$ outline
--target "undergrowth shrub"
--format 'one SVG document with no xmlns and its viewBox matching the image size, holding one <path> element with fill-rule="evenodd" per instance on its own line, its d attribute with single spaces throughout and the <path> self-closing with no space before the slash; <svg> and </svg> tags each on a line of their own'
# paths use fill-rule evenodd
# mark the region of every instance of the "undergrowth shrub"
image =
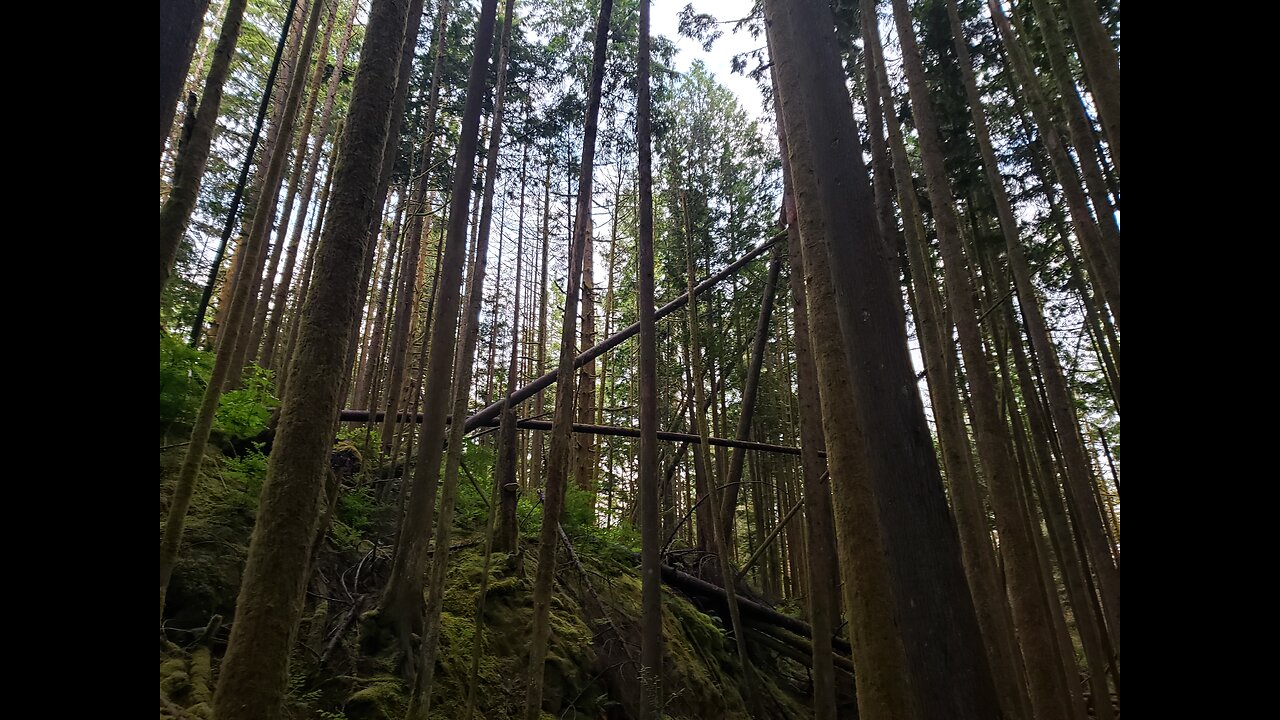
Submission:
<svg viewBox="0 0 1280 720">
<path fill-rule="evenodd" d="M 189 347 L 179 339 L 162 330 L 160 336 L 160 430 L 162 436 L 173 424 L 193 424 L 212 371 L 214 354 Z M 241 439 L 256 436 L 266 429 L 272 410 L 280 404 L 275 392 L 272 372 L 250 364 L 239 389 L 222 394 L 214 423 L 214 431 L 230 438 Z"/>
</svg>

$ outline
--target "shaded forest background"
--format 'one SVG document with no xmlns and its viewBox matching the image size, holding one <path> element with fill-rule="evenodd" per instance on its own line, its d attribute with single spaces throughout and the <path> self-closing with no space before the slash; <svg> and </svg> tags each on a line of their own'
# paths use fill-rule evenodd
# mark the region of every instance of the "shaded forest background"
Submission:
<svg viewBox="0 0 1280 720">
<path fill-rule="evenodd" d="M 161 717 L 852 717 L 1114 718 L 1119 715 L 1120 402 L 1119 343 L 1119 3 L 1080 0 L 760 2 L 732 19 L 687 5 L 679 14 L 681 36 L 711 49 L 728 32 L 753 38 L 732 66 L 760 85 L 763 107 L 746 107 L 698 61 L 678 72 L 676 39 L 648 36 L 648 4 L 629 0 L 514 2 L 443 0 L 179 0 L 161 5 L 160 282 Z"/>
</svg>

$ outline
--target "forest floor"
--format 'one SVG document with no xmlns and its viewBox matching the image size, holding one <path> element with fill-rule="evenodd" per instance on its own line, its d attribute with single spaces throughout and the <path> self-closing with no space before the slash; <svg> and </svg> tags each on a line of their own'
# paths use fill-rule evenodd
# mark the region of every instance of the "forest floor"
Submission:
<svg viewBox="0 0 1280 720">
<path fill-rule="evenodd" d="M 394 495 L 374 473 L 356 473 L 344 485 L 334 521 L 318 554 L 291 663 L 285 717 L 363 720 L 399 720 L 405 714 L 409 684 L 402 675 L 400 650 L 367 619 L 388 576 L 394 529 Z M 562 522 L 578 563 L 560 548 L 550 617 L 551 633 L 545 671 L 544 720 L 589 720 L 635 716 L 641 590 L 636 535 L 630 528 L 603 531 L 569 511 Z M 169 590 L 160 653 L 161 718 L 207 718 L 229 629 L 267 459 L 259 452 L 227 453 L 211 448 L 188 519 L 182 553 Z M 475 719 L 492 720 L 520 717 L 523 703 L 540 512 L 522 503 L 521 543 L 515 552 L 491 555 L 478 673 L 472 675 L 472 649 L 476 634 L 476 610 L 484 568 L 485 502 L 478 487 L 461 486 L 444 599 L 431 716 L 443 720 L 462 717 L 470 684 L 475 681 Z M 664 586 L 662 598 L 665 714 L 671 718 L 746 718 L 739 661 L 723 620 L 696 598 Z M 753 642 L 751 650 L 769 720 L 812 718 L 810 671 L 805 665 Z M 163 520 L 182 448 L 161 451 L 161 516 Z M 478 483 L 488 480 L 485 454 L 467 452 Z M 853 714 L 851 686 L 842 696 L 844 710 Z"/>
</svg>

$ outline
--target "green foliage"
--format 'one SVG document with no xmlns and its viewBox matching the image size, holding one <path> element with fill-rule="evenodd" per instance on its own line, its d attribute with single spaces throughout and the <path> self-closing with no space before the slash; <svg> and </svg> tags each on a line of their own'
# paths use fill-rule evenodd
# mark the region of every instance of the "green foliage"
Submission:
<svg viewBox="0 0 1280 720">
<path fill-rule="evenodd" d="M 492 483 L 495 453 L 491 447 L 477 442 L 466 442 L 464 446 L 455 507 L 455 527 L 466 529 L 478 529 L 483 527 L 492 499 Z"/>
<path fill-rule="evenodd" d="M 214 429 L 230 437 L 241 438 L 253 437 L 265 430 L 272 411 L 280 403 L 274 394 L 274 385 L 271 372 L 252 364 L 247 369 L 241 388 L 222 395 L 215 418 Z"/>
<path fill-rule="evenodd" d="M 376 509 L 376 501 L 370 486 L 360 486 L 340 493 L 331 532 L 332 536 L 343 546 L 352 547 L 356 546 L 370 526 Z"/>
<path fill-rule="evenodd" d="M 262 452 L 262 444 L 255 443 L 253 449 L 238 456 L 230 456 L 225 458 L 223 462 L 223 479 L 233 479 L 241 483 L 248 499 L 256 506 L 256 501 L 266 476 L 267 458 Z"/>
<path fill-rule="evenodd" d="M 162 330 L 160 334 L 160 427 L 162 433 L 175 424 L 189 424 L 194 422 L 212 371 L 213 357 L 211 353 L 191 348 L 174 336 Z M 266 429 L 272 410 L 280 403 L 274 392 L 274 382 L 270 372 L 251 364 L 247 369 L 240 389 L 221 394 L 213 430 L 229 437 L 238 439 L 256 436 Z"/>
<path fill-rule="evenodd" d="M 362 458 L 364 467 L 375 467 L 381 464 L 381 429 L 375 426 L 367 428 L 363 425 L 350 426 L 344 425 L 339 430 L 337 436 L 337 445 L 348 445 L 359 450 Z"/>
<path fill-rule="evenodd" d="M 213 359 L 211 354 L 190 348 L 167 332 L 160 332 L 160 421 L 162 430 L 173 423 L 190 423 L 194 420 L 200 398 L 207 383 Z"/>
<path fill-rule="evenodd" d="M 595 493 L 581 489 L 572 484 L 566 490 L 561 525 L 571 537 L 582 533 L 584 529 L 594 527 L 594 505 Z"/>
</svg>

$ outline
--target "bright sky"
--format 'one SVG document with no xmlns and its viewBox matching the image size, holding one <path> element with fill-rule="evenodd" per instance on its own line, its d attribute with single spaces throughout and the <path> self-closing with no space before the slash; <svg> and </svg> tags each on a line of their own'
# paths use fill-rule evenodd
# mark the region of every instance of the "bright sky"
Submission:
<svg viewBox="0 0 1280 720">
<path fill-rule="evenodd" d="M 738 98 L 741 106 L 753 118 L 761 117 L 762 97 L 755 82 L 748 77 L 731 72 L 731 58 L 736 54 L 756 49 L 764 45 L 764 38 L 755 41 L 745 28 L 736 34 L 732 32 L 732 25 L 721 25 L 724 33 L 715 43 L 710 53 L 703 52 L 699 42 L 680 36 L 678 32 L 678 14 L 691 0 L 653 0 L 651 7 L 652 34 L 665 36 L 677 43 L 676 68 L 682 72 L 687 71 L 694 60 L 702 60 L 713 73 L 717 82 L 731 90 Z M 750 14 L 753 0 L 692 0 L 695 11 L 713 14 L 719 20 L 736 20 Z"/>
</svg>

